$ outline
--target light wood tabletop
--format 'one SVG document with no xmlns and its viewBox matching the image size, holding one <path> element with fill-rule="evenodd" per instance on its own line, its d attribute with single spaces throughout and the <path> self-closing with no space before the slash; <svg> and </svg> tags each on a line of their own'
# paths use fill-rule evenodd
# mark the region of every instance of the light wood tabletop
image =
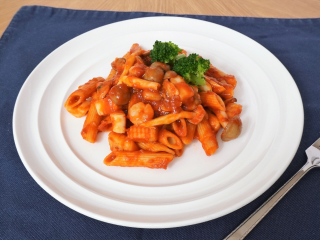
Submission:
<svg viewBox="0 0 320 240">
<path fill-rule="evenodd" d="M 0 37 L 15 14 L 21 6 L 28 5 L 40 5 L 63 8 L 77 9 L 100 10 L 123 11 L 139 11 L 156 12 L 176 14 L 218 15 L 229 16 L 269 17 L 276 18 L 315 18 L 320 17 L 320 0 L 231 0 L 146 0 L 92 0 L 88 1 L 82 0 L 25 0 L 0 0 Z"/>
</svg>

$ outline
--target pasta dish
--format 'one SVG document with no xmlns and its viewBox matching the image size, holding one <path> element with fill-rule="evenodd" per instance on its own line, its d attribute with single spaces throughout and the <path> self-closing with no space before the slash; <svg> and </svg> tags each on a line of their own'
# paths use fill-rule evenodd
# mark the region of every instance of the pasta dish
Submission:
<svg viewBox="0 0 320 240">
<path fill-rule="evenodd" d="M 64 105 L 67 111 L 77 118 L 86 116 L 81 133 L 83 139 L 91 143 L 95 143 L 98 132 L 109 132 L 108 139 L 111 152 L 104 160 L 104 164 L 108 166 L 162 168 L 166 169 L 169 163 L 175 158 L 183 155 L 185 145 L 190 144 L 194 139 L 199 140 L 207 156 L 214 154 L 218 148 L 217 133 L 221 131 L 221 139 L 226 142 L 236 138 L 241 134 L 242 123 L 239 117 L 243 107 L 236 103 L 237 99 L 233 96 L 237 82 L 234 76 L 225 73 L 213 66 L 209 61 L 194 53 L 189 54 L 173 43 L 156 41 L 152 50 L 145 50 L 138 44 L 133 44 L 129 51 L 122 57 L 115 59 L 111 64 L 112 69 L 106 78 L 96 77 L 81 86 L 70 95 Z"/>
</svg>

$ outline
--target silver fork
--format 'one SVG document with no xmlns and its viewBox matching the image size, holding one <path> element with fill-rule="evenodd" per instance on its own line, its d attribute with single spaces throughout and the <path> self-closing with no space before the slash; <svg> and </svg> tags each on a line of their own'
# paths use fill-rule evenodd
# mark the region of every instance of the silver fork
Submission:
<svg viewBox="0 0 320 240">
<path fill-rule="evenodd" d="M 315 167 L 320 167 L 320 137 L 316 142 L 311 145 L 306 151 L 308 159 L 305 165 L 289 180 L 258 209 L 252 214 L 241 224 L 232 232 L 223 240 L 240 240 L 244 239 L 249 232 L 255 227 L 272 208 L 276 205 L 295 184 L 310 170 Z"/>
</svg>

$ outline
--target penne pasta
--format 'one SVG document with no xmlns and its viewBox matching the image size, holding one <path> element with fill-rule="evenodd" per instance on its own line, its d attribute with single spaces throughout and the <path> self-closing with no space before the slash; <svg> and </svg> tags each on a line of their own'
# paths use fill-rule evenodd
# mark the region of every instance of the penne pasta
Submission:
<svg viewBox="0 0 320 240">
<path fill-rule="evenodd" d="M 129 71 L 129 70 L 134 64 L 136 59 L 135 58 L 135 54 L 131 54 L 131 55 L 127 57 L 124 68 L 119 78 L 119 81 L 116 83 L 119 84 L 123 83 L 124 76 L 125 78 Z"/>
<path fill-rule="evenodd" d="M 167 153 L 157 152 L 159 153 L 149 152 L 144 152 L 138 151 L 132 152 L 120 151 L 118 152 L 111 152 L 104 160 L 104 164 L 108 166 L 134 167 L 146 167 L 156 169 L 167 169 L 167 165 L 173 160 L 173 154 Z"/>
<path fill-rule="evenodd" d="M 109 92 L 109 91 L 113 84 L 113 81 L 105 81 L 103 82 L 99 82 L 97 85 L 97 99 L 102 99 L 106 97 Z"/>
<path fill-rule="evenodd" d="M 225 91 L 226 90 L 216 79 L 205 75 L 205 78 L 206 82 L 210 84 L 213 92 L 217 93 L 218 94 L 219 94 Z"/>
<path fill-rule="evenodd" d="M 179 137 L 177 136 L 173 133 L 165 129 L 161 129 L 159 135 L 159 142 L 165 145 L 170 148 L 175 149 L 182 149 L 183 147 L 183 145 Z"/>
<path fill-rule="evenodd" d="M 84 123 L 83 128 L 81 132 L 82 138 L 91 143 L 93 143 L 96 141 L 96 137 L 98 132 L 98 126 L 99 126 L 102 119 L 102 118 L 97 112 L 94 104 L 92 103 L 91 102 L 90 106 L 86 119 Z"/>
<path fill-rule="evenodd" d="M 223 88 L 227 89 L 219 94 L 222 97 L 220 98 L 227 99 L 233 98 L 234 93 L 234 89 L 232 85 L 225 83 L 221 82 L 221 84 L 225 87 Z"/>
<path fill-rule="evenodd" d="M 214 114 L 207 112 L 208 116 L 208 121 L 213 131 L 216 132 L 219 130 L 221 125 L 220 124 L 219 120 Z"/>
<path fill-rule="evenodd" d="M 184 150 L 184 146 L 180 149 L 174 149 L 175 155 L 175 157 L 181 157 L 183 154 Z"/>
<path fill-rule="evenodd" d="M 130 49 L 130 53 L 134 55 L 134 56 L 141 55 L 142 51 L 143 51 L 139 44 L 138 43 L 134 43 L 131 47 Z"/>
<path fill-rule="evenodd" d="M 104 78 L 100 77 L 96 78 L 94 78 L 89 81 L 83 85 L 79 86 L 79 88 L 70 95 L 66 101 L 64 105 L 67 111 L 76 117 L 81 117 L 85 115 L 89 109 L 89 105 L 86 101 L 96 90 L 96 83 L 104 81 Z"/>
<path fill-rule="evenodd" d="M 193 124 L 189 122 L 186 122 L 187 131 L 187 135 L 183 137 L 180 137 L 181 141 L 186 145 L 191 143 L 194 138 L 195 133 L 196 129 L 196 125 Z"/>
<path fill-rule="evenodd" d="M 106 81 L 108 81 L 112 79 L 112 77 L 113 79 L 116 73 L 116 70 L 112 68 L 107 78 L 106 77 Z"/>
<path fill-rule="evenodd" d="M 154 142 L 158 141 L 159 132 L 158 128 L 154 127 L 147 127 L 132 125 L 127 132 L 127 134 L 128 138 L 129 138 L 136 142 Z"/>
<path fill-rule="evenodd" d="M 210 64 L 210 68 L 207 72 L 206 75 L 210 75 L 208 76 L 215 78 L 219 80 L 223 80 L 227 82 L 226 83 L 230 84 L 234 88 L 236 87 L 237 83 L 237 82 L 234 76 L 232 75 L 227 74 L 223 72 L 217 68 Z"/>
<path fill-rule="evenodd" d="M 203 149 L 204 149 L 207 156 L 210 156 L 215 153 L 218 148 L 218 144 L 215 133 L 212 130 L 207 118 L 203 118 L 202 122 L 197 125 L 197 130 L 199 141 L 201 142 Z"/>
<path fill-rule="evenodd" d="M 171 154 L 175 154 L 175 151 L 169 148 L 163 144 L 162 143 L 154 142 L 138 142 L 137 144 L 141 149 L 153 152 L 167 152 Z"/>
<path fill-rule="evenodd" d="M 185 137 L 187 134 L 187 128 L 185 119 L 180 119 L 176 121 L 171 124 L 174 131 L 179 137 Z"/>
<path fill-rule="evenodd" d="M 213 111 L 220 123 L 223 128 L 225 128 L 227 125 L 229 121 L 228 117 L 225 111 L 213 110 Z"/>
<path fill-rule="evenodd" d="M 229 118 L 233 118 L 235 116 L 239 116 L 241 114 L 242 110 L 242 105 L 241 105 L 234 103 L 229 103 L 228 105 L 227 103 L 226 109 L 226 113 L 228 117 Z"/>
<path fill-rule="evenodd" d="M 213 92 L 201 92 L 200 95 L 203 107 L 204 106 L 206 106 L 216 110 L 225 111 L 225 107 L 224 103 L 221 98 L 220 96 Z"/>
<path fill-rule="evenodd" d="M 91 101 L 92 100 L 85 100 L 85 101 L 76 107 L 74 108 L 69 108 L 69 113 L 70 113 L 74 116 L 79 118 L 85 116 L 87 113 L 90 107 Z"/>
<path fill-rule="evenodd" d="M 130 51 L 129 51 L 122 57 L 125 59 L 126 59 L 131 55 Z"/>
<path fill-rule="evenodd" d="M 224 101 L 226 107 L 229 103 L 233 103 L 237 102 L 237 99 L 236 98 L 232 98 L 224 100 Z"/>
</svg>

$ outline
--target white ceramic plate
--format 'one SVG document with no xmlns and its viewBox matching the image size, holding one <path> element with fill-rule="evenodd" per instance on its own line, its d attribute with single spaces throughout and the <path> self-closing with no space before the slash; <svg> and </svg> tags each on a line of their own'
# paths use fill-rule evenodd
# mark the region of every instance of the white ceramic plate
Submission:
<svg viewBox="0 0 320 240">
<path fill-rule="evenodd" d="M 300 94 L 292 78 L 286 69 L 270 52 L 254 41 L 244 35 L 222 26 L 203 21 L 176 17 L 150 17 L 119 22 L 95 29 L 77 37 L 61 46 L 44 59 L 29 76 L 22 88 L 16 102 L 13 119 L 13 128 L 16 147 L 25 166 L 37 183 L 60 202 L 81 213 L 102 221 L 125 226 L 149 228 L 163 228 L 189 225 L 213 219 L 238 209 L 256 198 L 272 185 L 280 176 L 290 163 L 300 142 L 303 126 L 303 109 Z M 64 110 L 63 104 L 69 95 L 80 85 L 97 76 L 106 77 L 111 68 L 110 64 L 115 58 L 124 55 L 133 43 L 138 43 L 146 49 L 151 49 L 155 40 L 172 41 L 188 52 L 195 52 L 210 60 L 212 64 L 229 74 L 235 75 L 239 82 L 234 95 L 243 106 L 241 118 L 243 123 L 243 132 L 238 139 L 226 143 L 219 141 L 220 149 L 212 156 L 207 158 L 199 143 L 195 142 L 188 146 L 183 156 L 170 163 L 167 170 L 154 170 L 146 168 L 130 168 L 108 167 L 103 164 L 104 157 L 110 152 L 106 133 L 99 134 L 97 143 L 91 144 L 83 140 L 80 133 L 85 118 L 77 119 Z"/>
</svg>

